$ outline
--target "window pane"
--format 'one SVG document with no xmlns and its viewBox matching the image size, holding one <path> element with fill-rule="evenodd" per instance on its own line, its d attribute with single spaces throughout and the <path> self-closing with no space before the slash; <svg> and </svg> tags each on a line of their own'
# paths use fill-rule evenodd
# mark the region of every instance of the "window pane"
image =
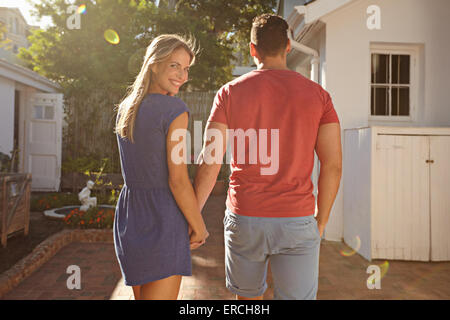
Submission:
<svg viewBox="0 0 450 320">
<path fill-rule="evenodd" d="M 390 90 L 386 87 L 372 87 L 371 94 L 371 115 L 389 115 L 388 108 L 389 103 L 388 94 L 388 90 Z"/>
<path fill-rule="evenodd" d="M 409 103 L 410 105 L 409 96 L 409 88 L 392 87 L 392 115 L 395 116 L 408 116 L 409 114 Z"/>
<path fill-rule="evenodd" d="M 372 54 L 372 69 L 371 67 L 372 73 L 371 78 L 372 83 L 389 83 L 389 55 L 377 54 Z"/>
<path fill-rule="evenodd" d="M 392 83 L 397 84 L 409 84 L 410 82 L 410 56 L 408 55 L 392 55 Z"/>
<path fill-rule="evenodd" d="M 46 106 L 45 109 L 45 119 L 52 120 L 54 119 L 54 107 L 50 106 Z"/>
<path fill-rule="evenodd" d="M 43 106 L 34 106 L 33 118 L 36 119 L 43 119 Z"/>
</svg>

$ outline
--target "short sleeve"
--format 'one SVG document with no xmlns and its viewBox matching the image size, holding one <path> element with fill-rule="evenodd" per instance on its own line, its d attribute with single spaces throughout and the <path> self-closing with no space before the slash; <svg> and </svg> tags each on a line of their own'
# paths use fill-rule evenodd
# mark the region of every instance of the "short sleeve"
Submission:
<svg viewBox="0 0 450 320">
<path fill-rule="evenodd" d="M 228 126 L 226 113 L 228 102 L 228 91 L 225 86 L 221 88 L 220 89 L 215 96 L 212 108 L 208 119 L 207 122 L 217 122 L 225 124 L 227 124 Z"/>
<path fill-rule="evenodd" d="M 323 113 L 320 121 L 319 126 L 323 124 L 336 122 L 338 123 L 340 122 L 337 114 L 334 108 L 331 97 L 330 97 L 329 93 L 324 90 L 323 89 L 324 103 Z"/>
<path fill-rule="evenodd" d="M 190 111 L 186 105 L 181 99 L 177 98 L 171 98 L 172 102 L 171 100 L 170 106 L 168 106 L 169 111 L 164 122 L 164 131 L 166 135 L 167 135 L 170 125 L 174 119 L 175 119 L 180 115 L 185 112 L 188 112 L 188 115 L 190 115 Z"/>
</svg>

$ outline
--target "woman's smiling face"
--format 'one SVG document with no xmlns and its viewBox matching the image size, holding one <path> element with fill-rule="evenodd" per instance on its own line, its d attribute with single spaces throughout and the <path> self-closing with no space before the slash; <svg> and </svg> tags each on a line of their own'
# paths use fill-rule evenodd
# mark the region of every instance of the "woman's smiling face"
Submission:
<svg viewBox="0 0 450 320">
<path fill-rule="evenodd" d="M 188 52 L 183 48 L 178 48 L 164 61 L 152 66 L 153 75 L 149 90 L 149 93 L 159 93 L 165 95 L 174 95 L 178 93 L 180 88 L 188 79 L 188 74 L 191 61 L 191 58 Z"/>
</svg>

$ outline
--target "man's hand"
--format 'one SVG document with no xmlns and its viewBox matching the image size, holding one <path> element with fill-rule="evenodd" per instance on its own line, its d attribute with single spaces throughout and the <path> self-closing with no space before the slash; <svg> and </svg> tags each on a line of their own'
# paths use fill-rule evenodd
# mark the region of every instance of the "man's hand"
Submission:
<svg viewBox="0 0 450 320">
<path fill-rule="evenodd" d="M 196 249 L 205 243 L 207 238 L 209 237 L 209 232 L 205 229 L 200 233 L 195 232 L 189 225 L 190 246 L 191 251 L 192 250 Z"/>
<path fill-rule="evenodd" d="M 317 224 L 320 235 L 320 237 L 322 237 L 326 224 L 321 222 L 321 221 L 316 218 L 318 217 L 315 217 Z"/>
<path fill-rule="evenodd" d="M 324 229 L 325 229 L 325 225 L 318 225 L 318 228 L 320 233 L 320 237 L 322 237 Z"/>
</svg>

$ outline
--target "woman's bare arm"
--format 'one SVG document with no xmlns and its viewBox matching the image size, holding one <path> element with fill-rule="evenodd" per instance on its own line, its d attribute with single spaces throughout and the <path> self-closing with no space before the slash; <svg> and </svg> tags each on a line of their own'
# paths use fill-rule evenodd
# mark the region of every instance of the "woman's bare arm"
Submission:
<svg viewBox="0 0 450 320">
<path fill-rule="evenodd" d="M 187 112 L 185 112 L 174 119 L 169 127 L 168 134 L 166 139 L 167 149 L 167 158 L 169 174 L 169 186 L 178 205 L 193 231 L 200 237 L 207 238 L 207 232 L 197 201 L 192 184 L 189 178 L 187 168 L 187 155 L 182 153 L 173 156 L 172 154 L 174 147 L 181 143 L 186 143 L 186 134 L 188 123 L 188 116 Z M 179 140 L 173 142 L 171 138 L 175 130 L 182 129 L 184 133 Z M 184 159 L 178 165 L 176 161 L 180 156 Z"/>
</svg>

